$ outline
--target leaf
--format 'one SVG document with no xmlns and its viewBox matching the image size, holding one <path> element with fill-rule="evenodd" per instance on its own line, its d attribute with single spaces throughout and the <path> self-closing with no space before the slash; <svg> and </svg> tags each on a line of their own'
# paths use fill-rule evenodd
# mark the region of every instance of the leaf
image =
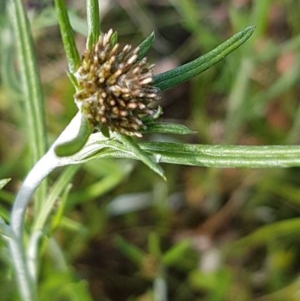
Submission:
<svg viewBox="0 0 300 301">
<path fill-rule="evenodd" d="M 115 134 L 115 135 L 119 141 L 121 141 L 125 147 L 127 151 L 131 152 L 136 158 L 140 160 L 156 173 L 164 179 L 166 179 L 164 173 L 163 169 L 157 164 L 151 156 L 151 154 L 148 154 L 142 150 L 137 142 L 131 137 L 124 135 L 116 133 Z"/>
<path fill-rule="evenodd" d="M 144 150 L 154 155 L 162 162 L 173 164 L 191 165 L 222 168 L 227 167 L 246 167 L 250 168 L 267 167 L 281 167 L 300 166 L 300 146 L 259 146 L 209 145 L 189 144 L 165 142 L 144 142 L 139 146 Z"/>
<path fill-rule="evenodd" d="M 142 263 L 146 255 L 144 252 L 132 244 L 128 242 L 120 236 L 115 236 L 114 239 L 114 243 L 116 246 L 124 255 L 138 266 L 140 266 Z"/>
<path fill-rule="evenodd" d="M 212 145 L 190 144 L 167 142 L 139 142 L 139 148 L 145 153 L 154 158 L 158 162 L 176 164 L 222 168 L 228 167 L 231 168 L 237 167 L 242 168 L 290 167 L 295 166 L 300 166 L 300 146 L 246 146 L 224 145 Z M 97 133 L 92 135 L 85 147 L 79 153 L 68 159 L 69 164 L 78 164 L 96 158 L 122 158 L 137 159 L 141 160 L 141 157 L 133 153 L 128 146 L 123 145 L 112 139 L 105 139 Z"/>
<path fill-rule="evenodd" d="M 193 134 L 196 132 L 183 125 L 179 124 L 166 123 L 162 122 L 156 122 L 158 123 L 147 124 L 147 129 L 142 132 L 145 133 L 152 133 L 171 134 L 175 134 L 182 135 Z"/>
<path fill-rule="evenodd" d="M 188 241 L 183 241 L 176 244 L 170 249 L 166 252 L 164 253 L 162 261 L 167 266 L 172 266 L 172 265 L 176 266 L 180 260 L 184 257 L 187 251 L 187 250 L 191 249 L 191 243 Z"/>
<path fill-rule="evenodd" d="M 74 74 L 78 68 L 80 64 L 80 56 L 76 46 L 73 30 L 71 26 L 70 21 L 68 15 L 67 9 L 65 5 L 64 0 L 55 0 L 55 5 L 60 31 L 62 38 L 63 43 L 69 66 L 69 70 L 71 74 Z"/>
<path fill-rule="evenodd" d="M 0 182 L 0 190 L 12 179 L 9 178 L 5 178 L 7 179 L 1 179 Z"/>
<path fill-rule="evenodd" d="M 29 23 L 22 0 L 12 1 L 11 19 L 12 17 L 14 28 L 14 38 L 17 43 L 19 52 L 18 56 L 22 86 L 22 91 L 24 99 L 25 111 L 23 119 L 27 120 L 27 131 L 28 135 L 27 140 L 29 141 L 32 155 L 31 159 L 34 163 L 46 152 L 46 135 L 44 111 L 44 102 L 41 83 L 39 76 L 38 68 L 34 50 L 33 40 Z"/>
<path fill-rule="evenodd" d="M 198 75 L 223 59 L 229 54 L 236 49 L 246 41 L 251 36 L 254 31 L 255 27 L 251 26 L 237 33 L 226 41 L 208 53 L 188 63 L 171 70 L 158 75 L 154 76 L 154 81 L 153 85 L 163 91 L 171 88 L 188 80 Z"/>
<path fill-rule="evenodd" d="M 69 192 L 68 183 L 70 183 L 74 175 L 78 170 L 78 166 L 68 166 L 61 175 L 56 181 L 54 185 L 52 186 L 50 191 L 47 197 L 44 201 L 43 206 L 38 216 L 35 217 L 33 223 L 33 227 L 32 225 L 33 232 L 40 231 L 45 227 L 45 224 L 51 213 L 53 213 L 53 209 L 56 203 L 60 196 L 65 194 Z M 56 218 L 57 220 L 57 215 L 59 215 L 63 207 L 60 205 L 59 210 L 56 211 L 54 217 L 52 221 L 52 227 L 55 223 Z M 64 200 L 64 198 L 61 199 Z"/>
<path fill-rule="evenodd" d="M 268 242 L 273 240 L 277 240 L 289 236 L 293 235 L 298 236 L 300 228 L 300 218 L 291 218 L 284 220 L 275 222 L 269 225 L 264 226 L 259 228 L 259 229 L 248 235 L 235 242 L 230 246 L 228 251 L 233 252 L 240 252 L 244 251 L 247 252 L 248 250 L 260 245 L 264 245 Z"/>
<path fill-rule="evenodd" d="M 155 35 L 153 31 L 145 40 L 141 42 L 141 44 L 137 47 L 139 47 L 138 56 L 138 61 L 139 61 L 147 54 L 153 43 L 155 38 Z"/>
</svg>

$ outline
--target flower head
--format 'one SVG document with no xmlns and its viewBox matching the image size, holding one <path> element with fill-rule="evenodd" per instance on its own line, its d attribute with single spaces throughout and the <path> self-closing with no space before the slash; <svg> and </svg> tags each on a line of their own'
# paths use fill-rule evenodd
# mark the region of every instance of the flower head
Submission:
<svg viewBox="0 0 300 301">
<path fill-rule="evenodd" d="M 159 98 L 158 93 L 158 89 L 152 86 L 153 78 L 153 65 L 149 65 L 146 58 L 139 60 L 138 54 L 139 47 L 132 50 L 131 45 L 126 45 L 121 49 L 119 43 L 113 44 L 113 31 L 109 30 L 106 34 L 100 36 L 98 41 L 92 49 L 86 51 L 83 55 L 81 65 L 75 75 L 78 82 L 78 88 L 75 96 L 75 100 L 81 111 L 95 127 L 105 127 L 112 131 L 117 131 L 123 134 L 141 137 L 141 131 L 147 127 L 143 118 L 155 115 L 154 104 Z"/>
</svg>

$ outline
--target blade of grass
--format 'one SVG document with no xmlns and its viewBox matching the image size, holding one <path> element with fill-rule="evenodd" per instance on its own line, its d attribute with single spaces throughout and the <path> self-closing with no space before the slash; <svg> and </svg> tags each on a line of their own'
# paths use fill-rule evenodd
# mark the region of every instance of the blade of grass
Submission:
<svg viewBox="0 0 300 301">
<path fill-rule="evenodd" d="M 230 246 L 228 251 L 237 254 L 241 252 L 245 252 L 249 251 L 256 246 L 263 245 L 270 241 L 293 235 L 298 235 L 300 228 L 300 218 L 291 218 L 286 220 L 276 222 L 265 226 L 260 228 L 254 232 L 243 238 L 235 242 Z"/>
<path fill-rule="evenodd" d="M 138 266 L 139 266 L 142 264 L 143 260 L 146 255 L 144 252 L 135 246 L 128 242 L 120 236 L 115 236 L 113 240 L 117 248 L 129 259 Z"/>
<path fill-rule="evenodd" d="M 60 177 L 55 183 L 52 188 L 50 193 L 44 203 L 44 205 L 40 213 L 35 219 L 33 226 L 33 233 L 38 231 L 44 228 L 46 222 L 53 209 L 54 205 L 57 200 L 59 196 L 71 180 L 75 174 L 78 170 L 79 166 L 68 166 Z"/>
<path fill-rule="evenodd" d="M 1 62 L 0 66 L 1 80 L 2 84 L 18 94 L 22 94 L 19 76 L 11 66 L 13 66 L 15 62 L 15 52 L 14 50 L 15 46 L 15 42 L 12 30 L 8 23 L 10 23 L 6 19 L 8 18 L 7 14 L 4 14 L 4 12 L 0 12 L 0 24 L 0 37 L 1 41 L 0 48 L 0 58 Z"/>
<path fill-rule="evenodd" d="M 208 28 L 208 26 L 199 26 L 201 20 L 205 19 L 205 15 L 207 11 L 201 9 L 204 5 L 200 2 L 196 0 L 170 0 L 171 3 L 177 11 L 180 16 L 180 22 L 184 28 L 185 28 L 193 34 L 193 39 L 197 40 L 197 44 L 201 46 L 202 50 L 204 46 L 205 50 L 210 48 L 218 42 L 218 40 L 213 32 L 213 29 Z"/>
<path fill-rule="evenodd" d="M 25 116 L 23 117 L 27 122 L 26 126 L 31 155 L 31 163 L 37 162 L 41 156 L 45 153 L 47 144 L 46 139 L 46 131 L 44 109 L 44 98 L 43 98 L 41 82 L 35 54 L 33 40 L 30 26 L 23 4 L 21 0 L 15 0 L 13 3 L 11 12 L 13 21 L 14 30 L 18 48 L 18 53 L 22 86 L 22 91 L 24 96 L 25 112 Z M 39 212 L 40 207 L 46 193 L 47 187 L 47 182 L 45 181 L 40 187 L 37 192 L 34 207 L 35 211 Z"/>
<path fill-rule="evenodd" d="M 114 170 L 111 166 L 108 166 L 110 172 L 98 181 L 84 188 L 69 196 L 68 201 L 68 209 L 72 208 L 79 204 L 83 204 L 88 201 L 98 198 L 109 191 L 114 188 L 127 177 L 132 169 L 132 164 L 126 165 L 120 165 L 119 169 Z M 102 161 L 101 164 L 102 168 L 105 168 L 105 162 Z M 1 191 L 0 194 L 1 196 Z"/>
<path fill-rule="evenodd" d="M 245 22 L 255 24 L 255 36 L 246 46 L 248 47 L 243 47 L 243 52 L 241 53 L 242 59 L 236 60 L 233 64 L 231 69 L 235 71 L 235 77 L 228 99 L 227 112 L 225 124 L 225 143 L 234 143 L 236 141 L 242 125 L 246 122 L 248 116 L 253 119 L 253 111 L 258 105 L 262 112 L 262 105 L 257 102 L 255 104 L 251 103 L 251 99 L 249 89 L 251 86 L 251 74 L 257 63 L 257 61 L 254 42 L 258 39 L 262 38 L 266 29 L 266 23 L 271 1 L 267 0 L 265 1 L 255 1 L 250 18 L 250 19 L 240 14 L 239 10 L 231 10 L 231 21 L 234 25 L 234 28 L 240 28 Z M 267 50 L 268 58 L 270 58 L 270 53 Z M 279 49 L 278 45 L 276 45 L 275 49 Z"/>
<path fill-rule="evenodd" d="M 246 116 L 248 120 L 254 116 L 258 116 L 265 112 L 265 108 L 268 103 L 276 98 L 280 98 L 283 93 L 290 90 L 299 83 L 300 75 L 300 61 L 298 58 L 291 67 L 283 74 L 276 80 L 273 83 L 269 88 L 260 92 L 255 95 L 249 97 L 246 109 Z"/>
<path fill-rule="evenodd" d="M 21 0 L 15 0 L 12 9 L 12 15 L 16 40 L 17 42 L 19 53 L 19 61 L 21 72 L 22 87 L 26 112 L 27 128 L 28 138 L 32 155 L 31 159 L 32 163 L 37 161 L 45 152 L 46 148 L 46 137 L 44 111 L 44 103 L 40 79 L 34 51 L 33 41 L 28 20 Z"/>
<path fill-rule="evenodd" d="M 245 100 L 248 95 L 248 91 L 250 83 L 250 75 L 254 67 L 254 63 L 251 57 L 246 58 L 246 57 L 242 59 L 240 64 L 237 68 L 235 79 L 230 93 L 228 97 L 227 114 L 225 124 L 225 141 L 228 143 L 234 143 L 241 126 L 248 111 L 244 109 L 247 104 Z"/>
</svg>

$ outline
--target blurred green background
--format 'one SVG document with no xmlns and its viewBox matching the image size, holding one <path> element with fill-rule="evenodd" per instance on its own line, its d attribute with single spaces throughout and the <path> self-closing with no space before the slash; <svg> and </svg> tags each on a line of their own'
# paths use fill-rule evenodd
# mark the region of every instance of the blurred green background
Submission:
<svg viewBox="0 0 300 301">
<path fill-rule="evenodd" d="M 247 301 L 300 300 L 299 262 L 300 250 L 299 234 L 300 226 L 300 173 L 298 168 L 284 169 L 218 169 L 164 165 L 168 181 L 164 182 L 139 162 L 120 160 L 99 160 L 55 172 L 49 179 L 50 189 L 60 181 L 69 182 L 46 229 L 46 236 L 41 245 L 40 264 L 40 289 L 41 300 L 184 301 L 188 300 L 223 301 Z M 154 30 L 157 36 L 148 60 L 155 63 L 158 74 L 204 54 L 236 32 L 250 25 L 257 26 L 254 35 L 240 48 L 222 62 L 191 81 L 164 93 L 161 102 L 164 112 L 163 118 L 188 126 L 198 133 L 184 138 L 185 142 L 207 144 L 272 145 L 298 144 L 300 128 L 300 8 L 298 0 L 234 0 L 228 1 L 206 0 L 122 0 L 108 1 L 100 0 L 102 32 L 112 28 L 118 31 L 120 44 L 137 44 Z M 15 44 L 10 25 L 2 10 L 0 17 L 1 32 L 0 59 L 1 76 L 0 87 L 0 178 L 11 178 L 10 183 L 0 193 L 0 215 L 8 221 L 9 210 L 18 187 L 30 168 L 28 153 L 28 142 L 24 133 L 25 121 L 19 86 L 18 68 L 15 61 Z M 25 1 L 31 23 L 44 91 L 49 144 L 59 134 L 77 111 L 72 99 L 74 91 L 66 74 L 67 67 L 52 1 Z M 0 282 L 1 300 L 17 300 L 5 245 L 0 241 Z M 67 1 L 79 49 L 84 51 L 86 30 L 85 1 Z M 174 141 L 183 137 L 152 136 L 143 139 Z"/>
</svg>

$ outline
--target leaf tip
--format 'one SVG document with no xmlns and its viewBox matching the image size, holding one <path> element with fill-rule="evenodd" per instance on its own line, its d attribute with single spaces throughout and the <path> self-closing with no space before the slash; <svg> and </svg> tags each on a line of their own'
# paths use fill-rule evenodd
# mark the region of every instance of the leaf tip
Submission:
<svg viewBox="0 0 300 301">
<path fill-rule="evenodd" d="M 254 25 L 253 25 L 246 27 L 244 30 L 244 31 L 247 35 L 249 37 L 252 35 L 255 30 L 256 26 Z"/>
<path fill-rule="evenodd" d="M 152 31 L 149 37 L 151 40 L 152 41 L 154 41 L 155 37 L 155 33 L 156 32 Z"/>
</svg>

